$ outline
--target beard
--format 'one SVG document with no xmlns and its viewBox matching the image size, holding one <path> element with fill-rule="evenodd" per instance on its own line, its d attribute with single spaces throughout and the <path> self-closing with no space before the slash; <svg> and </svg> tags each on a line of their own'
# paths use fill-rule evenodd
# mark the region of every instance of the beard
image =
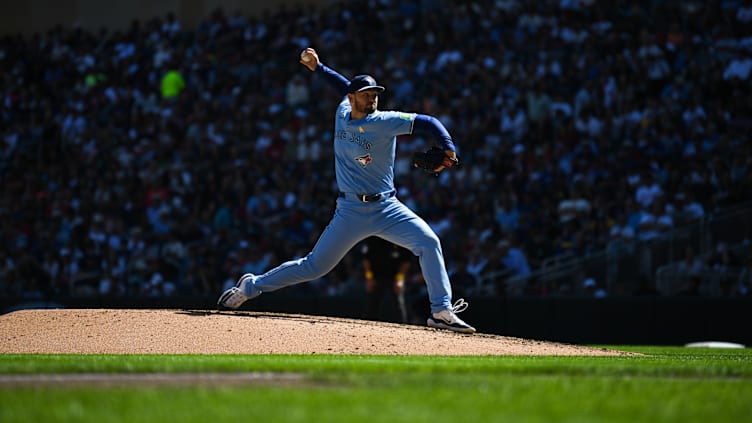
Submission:
<svg viewBox="0 0 752 423">
<path fill-rule="evenodd" d="M 379 101 L 376 101 L 372 103 L 368 102 L 358 103 L 355 104 L 355 108 L 356 112 L 360 113 L 369 114 L 375 112 L 377 108 L 378 102 Z"/>
</svg>

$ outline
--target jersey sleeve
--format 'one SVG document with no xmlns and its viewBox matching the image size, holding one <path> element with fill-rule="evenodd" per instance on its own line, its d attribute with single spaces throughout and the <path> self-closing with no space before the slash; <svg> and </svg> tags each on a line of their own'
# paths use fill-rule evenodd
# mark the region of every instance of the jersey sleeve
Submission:
<svg viewBox="0 0 752 423">
<path fill-rule="evenodd" d="M 457 151 L 449 132 L 439 120 L 432 116 L 421 114 L 417 114 L 413 126 L 415 131 L 430 133 L 436 140 L 443 150 Z"/>
<path fill-rule="evenodd" d="M 347 98 L 343 98 L 340 102 L 337 108 L 336 115 L 337 119 L 344 119 L 350 111 L 351 110 L 351 106 L 348 99 Z"/>
<path fill-rule="evenodd" d="M 336 90 L 343 96 L 347 95 L 349 84 L 349 80 L 343 76 L 333 69 L 327 66 L 322 63 L 318 63 L 317 72 L 321 74 L 324 78 L 326 82 Z"/>
<path fill-rule="evenodd" d="M 392 111 L 386 111 L 381 113 L 381 119 L 386 131 L 393 135 L 401 135 L 412 134 L 416 115 L 415 113 L 411 113 Z"/>
</svg>

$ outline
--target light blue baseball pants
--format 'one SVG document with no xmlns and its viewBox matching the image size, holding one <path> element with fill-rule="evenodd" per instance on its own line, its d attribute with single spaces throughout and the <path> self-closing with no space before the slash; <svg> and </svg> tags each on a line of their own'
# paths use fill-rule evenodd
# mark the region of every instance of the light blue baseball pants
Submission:
<svg viewBox="0 0 752 423">
<path fill-rule="evenodd" d="M 336 210 L 332 219 L 309 254 L 302 258 L 288 261 L 256 277 L 253 287 L 255 292 L 251 293 L 251 298 L 263 292 L 268 292 L 319 278 L 329 273 L 357 243 L 370 236 L 378 236 L 409 250 L 418 257 L 423 276 L 426 282 L 431 309 L 433 313 L 446 309 L 451 309 L 451 285 L 447 274 L 440 241 L 426 222 L 395 197 L 366 203 L 350 198 L 338 198 Z"/>
</svg>

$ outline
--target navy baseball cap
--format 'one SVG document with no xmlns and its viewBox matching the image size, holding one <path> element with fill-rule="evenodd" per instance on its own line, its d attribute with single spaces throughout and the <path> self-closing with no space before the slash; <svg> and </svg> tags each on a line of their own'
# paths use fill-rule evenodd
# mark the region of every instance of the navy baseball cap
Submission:
<svg viewBox="0 0 752 423">
<path fill-rule="evenodd" d="M 376 81 L 372 76 L 368 75 L 359 75 L 352 78 L 349 85 L 348 92 L 350 93 L 354 93 L 370 89 L 376 89 L 380 92 L 382 92 L 386 89 L 382 86 L 378 85 Z"/>
</svg>

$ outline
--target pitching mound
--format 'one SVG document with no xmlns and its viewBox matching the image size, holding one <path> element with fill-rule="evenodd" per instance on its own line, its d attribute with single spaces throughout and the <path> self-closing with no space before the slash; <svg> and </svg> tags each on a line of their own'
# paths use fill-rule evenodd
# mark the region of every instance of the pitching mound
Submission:
<svg viewBox="0 0 752 423">
<path fill-rule="evenodd" d="M 149 354 L 367 354 L 414 355 L 628 355 L 618 351 L 484 334 L 466 335 L 424 327 L 360 320 L 301 315 L 240 311 L 230 312 L 174 310 L 69 309 L 23 310 L 0 316 L 0 353 Z"/>
</svg>

